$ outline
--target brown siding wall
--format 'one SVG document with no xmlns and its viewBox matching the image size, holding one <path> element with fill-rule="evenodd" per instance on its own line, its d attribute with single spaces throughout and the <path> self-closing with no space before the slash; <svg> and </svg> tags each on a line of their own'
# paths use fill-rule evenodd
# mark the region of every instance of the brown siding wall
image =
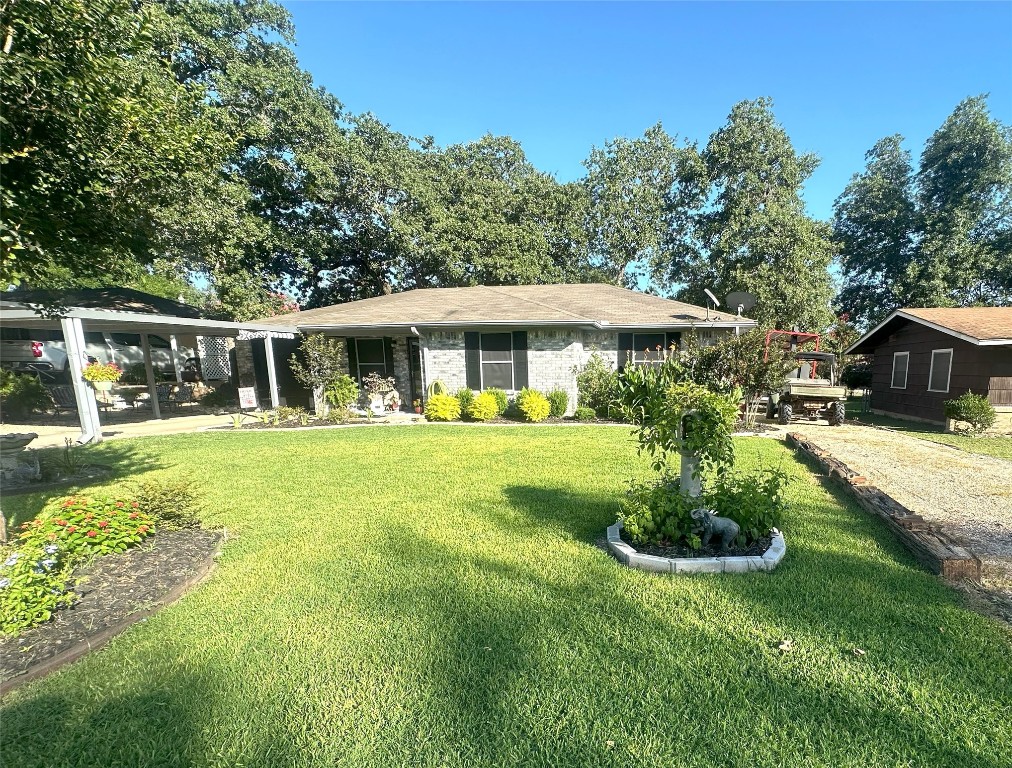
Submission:
<svg viewBox="0 0 1012 768">
<path fill-rule="evenodd" d="M 999 348 L 992 347 L 990 355 L 992 359 L 991 365 L 989 387 L 989 400 L 994 405 L 1012 405 L 1012 349 L 1003 347 Z"/>
<path fill-rule="evenodd" d="M 992 347 L 981 347 L 918 324 L 910 323 L 891 336 L 875 350 L 871 402 L 872 408 L 944 423 L 943 401 L 957 397 L 970 389 L 979 394 L 988 394 L 992 363 L 997 350 Z M 948 393 L 928 392 L 928 384 L 932 349 L 953 349 L 952 368 Z M 909 363 L 906 389 L 891 389 L 891 380 L 893 357 L 894 352 L 909 352 Z"/>
</svg>

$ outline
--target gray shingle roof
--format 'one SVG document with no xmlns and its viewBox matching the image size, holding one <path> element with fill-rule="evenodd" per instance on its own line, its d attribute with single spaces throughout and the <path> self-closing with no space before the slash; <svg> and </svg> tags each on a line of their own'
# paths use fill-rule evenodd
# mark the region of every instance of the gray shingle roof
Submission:
<svg viewBox="0 0 1012 768">
<path fill-rule="evenodd" d="M 709 311 L 709 322 L 705 308 L 604 284 L 558 284 L 544 285 L 419 289 L 310 310 L 263 320 L 259 322 L 312 328 L 362 326 L 405 326 L 491 324 L 515 325 L 562 324 L 582 325 L 597 324 L 621 327 L 666 326 L 677 327 L 708 322 L 751 325 L 753 321 L 725 312 Z"/>
</svg>

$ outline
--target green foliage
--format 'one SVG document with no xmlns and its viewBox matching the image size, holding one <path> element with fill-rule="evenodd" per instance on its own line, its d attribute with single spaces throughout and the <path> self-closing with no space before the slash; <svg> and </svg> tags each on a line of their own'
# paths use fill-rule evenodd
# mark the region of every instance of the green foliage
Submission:
<svg viewBox="0 0 1012 768">
<path fill-rule="evenodd" d="M 840 383 L 847 388 L 851 390 L 858 389 L 870 389 L 872 385 L 873 369 L 872 363 L 869 360 L 863 359 L 852 361 L 843 368 L 840 378 Z"/>
<path fill-rule="evenodd" d="M 685 542 L 698 549 L 699 538 L 692 539 L 694 524 L 689 512 L 700 504 L 700 500 L 691 499 L 680 492 L 677 478 L 663 477 L 657 480 L 632 484 L 622 501 L 619 518 L 623 523 L 624 530 L 634 544 L 668 544 Z"/>
<path fill-rule="evenodd" d="M 76 597 L 68 591 L 68 582 L 73 568 L 95 556 L 124 551 L 154 532 L 155 520 L 135 499 L 98 496 L 77 496 L 51 501 L 33 521 L 24 524 L 16 542 L 3 550 L 5 559 L 0 568 L 0 634 L 14 635 L 50 618 L 56 609 L 71 604 Z"/>
<path fill-rule="evenodd" d="M 575 370 L 578 393 L 578 405 L 591 408 L 598 414 L 604 416 L 610 416 L 619 393 L 619 377 L 617 371 L 610 367 L 597 352 L 593 352 L 584 366 Z"/>
<path fill-rule="evenodd" d="M 54 475 L 53 479 L 58 479 L 62 477 L 75 477 L 91 466 L 83 447 L 75 445 L 73 438 L 64 438 L 64 447 L 60 453 L 55 456 L 48 455 L 43 458 L 42 468 L 45 473 Z"/>
<path fill-rule="evenodd" d="M 801 196 L 803 185 L 820 163 L 814 154 L 797 154 L 784 128 L 776 121 L 769 98 L 736 103 L 725 125 L 712 134 L 703 152 L 693 157 L 689 151 L 683 152 L 676 203 L 669 210 L 670 229 L 667 247 L 652 258 L 655 280 L 679 289 L 678 298 L 702 305 L 707 300 L 702 291 L 706 286 L 722 297 L 732 291 L 749 291 L 757 297 L 757 305 L 747 314 L 765 324 L 781 328 L 824 329 L 830 320 L 828 307 L 834 291 L 828 267 L 835 252 L 829 226 L 808 216 Z"/>
<path fill-rule="evenodd" d="M 99 361 L 88 363 L 82 370 L 82 377 L 85 381 L 94 382 L 115 382 L 119 380 L 122 374 L 122 370 L 114 363 L 103 363 Z"/>
<path fill-rule="evenodd" d="M 495 398 L 497 405 L 497 415 L 500 416 L 504 414 L 509 407 L 509 399 L 507 393 L 503 390 L 499 388 L 488 388 L 483 392 L 490 394 Z"/>
<path fill-rule="evenodd" d="M 439 379 L 431 381 L 427 388 L 427 396 L 430 398 L 436 395 L 449 395 L 449 390 L 445 383 Z"/>
<path fill-rule="evenodd" d="M 326 400 L 332 407 L 339 409 L 346 409 L 356 402 L 359 396 L 359 388 L 355 381 L 350 375 L 343 373 L 337 373 L 324 388 L 323 392 Z"/>
<path fill-rule="evenodd" d="M 996 423 L 997 416 L 995 408 L 988 400 L 986 396 L 975 394 L 970 390 L 955 398 L 944 402 L 945 417 L 967 424 L 970 432 L 981 433 L 992 427 Z"/>
<path fill-rule="evenodd" d="M 550 414 L 551 407 L 549 402 L 545 395 L 538 391 L 525 388 L 516 396 L 516 408 L 528 422 L 534 423 L 544 421 Z"/>
<path fill-rule="evenodd" d="M 644 383 L 624 382 L 620 406 L 624 417 L 636 426 L 641 451 L 645 451 L 651 458 L 654 470 L 665 471 L 671 454 L 686 454 L 699 457 L 700 471 L 711 469 L 719 474 L 725 472 L 733 463 L 734 456 L 732 434 L 738 411 L 737 401 L 726 395 L 716 393 L 699 384 L 688 382 L 656 386 L 646 379 Z M 682 426 L 683 416 L 685 425 L 684 434 Z"/>
<path fill-rule="evenodd" d="M 593 408 L 585 406 L 578 406 L 575 410 L 573 416 L 575 420 L 583 422 L 588 422 L 596 420 L 597 415 Z"/>
<path fill-rule="evenodd" d="M 489 391 L 485 391 L 476 396 L 469 404 L 467 412 L 468 416 L 477 421 L 488 421 L 500 415 L 499 402 L 493 393 Z"/>
<path fill-rule="evenodd" d="M 424 414 L 427 420 L 432 421 L 451 421 L 459 419 L 461 415 L 461 409 L 459 400 L 455 397 L 447 394 L 433 394 L 428 399 L 425 405 Z"/>
<path fill-rule="evenodd" d="M 18 374 L 0 368 L 0 413 L 5 421 L 24 418 L 37 411 L 44 411 L 53 407 L 53 400 L 36 375 Z"/>
<path fill-rule="evenodd" d="M 275 414 L 280 422 L 300 421 L 304 415 L 308 417 L 307 411 L 302 406 L 280 406 L 275 410 Z"/>
<path fill-rule="evenodd" d="M 554 418 L 560 418 L 564 416 L 568 406 L 569 397 L 567 391 L 556 389 L 547 393 L 547 398 L 550 405 L 550 416 Z"/>
<path fill-rule="evenodd" d="M 134 363 L 129 365 L 124 369 L 120 379 L 121 383 L 136 385 L 145 384 L 147 380 L 146 375 L 146 369 L 144 363 Z"/>
<path fill-rule="evenodd" d="M 238 394 L 236 388 L 232 384 L 224 383 L 216 387 L 200 398 L 200 404 L 209 407 L 224 407 L 233 406 L 238 403 Z"/>
<path fill-rule="evenodd" d="M 1012 274 L 1007 265 L 1012 226 L 1012 130 L 990 115 L 985 95 L 965 99 L 926 142 L 917 169 L 899 134 L 882 139 L 866 154 L 866 170 L 854 176 L 834 205 L 834 237 L 840 243 L 844 284 L 836 303 L 853 314 L 863 327 L 873 325 L 893 310 L 905 306 L 937 306 L 1006 305 L 1012 296 Z"/>
<path fill-rule="evenodd" d="M 142 510 L 154 519 L 154 523 L 160 530 L 178 530 L 195 527 L 200 524 L 200 506 L 197 493 L 191 480 L 184 478 L 171 481 L 159 480 L 147 480 L 140 483 L 133 492 L 132 496 Z"/>
<path fill-rule="evenodd" d="M 469 409 L 471 404 L 475 398 L 474 392 L 469 388 L 464 387 L 459 389 L 455 395 L 460 405 L 461 413 L 469 415 Z"/>
<path fill-rule="evenodd" d="M 720 475 L 704 491 L 705 505 L 737 523 L 740 528 L 738 543 L 748 544 L 765 535 L 773 528 L 781 526 L 787 506 L 784 495 L 788 480 L 786 473 L 778 469 L 766 469 L 750 473 L 732 472 Z"/>
<path fill-rule="evenodd" d="M 343 342 L 334 337 L 329 337 L 322 334 L 309 334 L 302 337 L 299 351 L 291 356 L 289 364 L 293 375 L 299 383 L 312 391 L 325 389 L 345 375 L 346 367 Z"/>
</svg>

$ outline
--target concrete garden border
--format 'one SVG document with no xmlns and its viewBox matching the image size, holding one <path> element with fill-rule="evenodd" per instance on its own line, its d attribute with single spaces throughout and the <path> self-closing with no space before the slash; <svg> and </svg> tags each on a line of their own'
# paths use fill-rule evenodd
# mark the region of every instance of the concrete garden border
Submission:
<svg viewBox="0 0 1012 768">
<path fill-rule="evenodd" d="M 762 556 L 705 557 L 695 558 L 669 558 L 640 553 L 620 538 L 623 522 L 619 521 L 607 528 L 607 542 L 609 550 L 615 555 L 620 562 L 629 567 L 657 573 L 746 573 L 756 571 L 772 571 L 786 555 L 786 544 L 782 533 L 777 531 L 773 534 L 771 545 Z"/>
</svg>

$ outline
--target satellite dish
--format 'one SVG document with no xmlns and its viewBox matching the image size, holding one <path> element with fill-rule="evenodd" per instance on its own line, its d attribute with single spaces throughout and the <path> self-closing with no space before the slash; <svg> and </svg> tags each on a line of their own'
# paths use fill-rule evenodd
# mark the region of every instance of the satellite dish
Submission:
<svg viewBox="0 0 1012 768">
<path fill-rule="evenodd" d="M 728 307 L 735 310 L 740 315 L 755 306 L 756 302 L 756 297 L 750 293 L 744 292 L 732 292 L 727 295 L 726 300 Z"/>
<path fill-rule="evenodd" d="M 707 296 L 713 303 L 715 307 L 719 307 L 721 303 L 717 297 L 708 289 L 704 287 L 704 292 Z"/>
</svg>

